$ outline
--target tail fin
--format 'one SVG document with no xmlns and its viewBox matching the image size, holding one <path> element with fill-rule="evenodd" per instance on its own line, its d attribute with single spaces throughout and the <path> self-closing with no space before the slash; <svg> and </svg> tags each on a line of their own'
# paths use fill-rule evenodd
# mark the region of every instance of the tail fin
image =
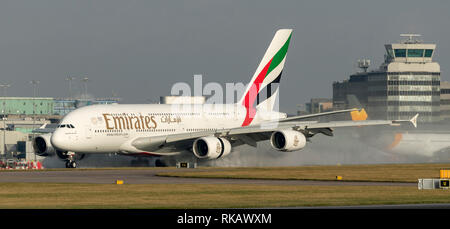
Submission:
<svg viewBox="0 0 450 229">
<path fill-rule="evenodd" d="M 242 126 L 246 126 L 251 123 L 256 113 L 255 102 L 257 107 L 267 110 L 272 110 L 279 92 L 279 88 L 275 88 L 280 81 L 282 70 L 283 70 L 287 52 L 291 37 L 292 29 L 279 29 L 276 33 L 260 63 L 255 73 L 247 87 L 239 103 L 246 107 L 247 114 Z M 265 91 L 267 94 L 264 99 L 261 99 L 260 92 Z"/>
</svg>

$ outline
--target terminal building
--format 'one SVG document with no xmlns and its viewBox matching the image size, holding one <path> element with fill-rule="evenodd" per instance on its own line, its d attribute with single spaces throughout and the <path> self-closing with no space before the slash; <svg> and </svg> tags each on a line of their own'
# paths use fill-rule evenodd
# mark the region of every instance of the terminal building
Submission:
<svg viewBox="0 0 450 229">
<path fill-rule="evenodd" d="M 72 111 L 80 107 L 87 106 L 87 105 L 106 104 L 114 104 L 119 102 L 121 100 L 118 98 L 106 98 L 84 99 L 62 98 L 55 98 L 54 101 L 54 107 L 53 114 L 63 116 Z"/>
<path fill-rule="evenodd" d="M 0 97 L 1 111 L 0 115 L 31 115 L 35 114 L 40 115 L 53 115 L 54 111 L 54 99 L 49 97 L 35 97 L 37 98 L 29 97 Z"/>
<path fill-rule="evenodd" d="M 378 69 L 370 71 L 366 71 L 370 65 L 370 61 L 364 60 L 358 62 L 361 71 L 350 76 L 348 80 L 333 83 L 333 105 L 334 109 L 339 109 L 350 108 L 347 99 L 348 95 L 355 95 L 361 105 L 367 110 L 370 119 L 381 119 L 394 120 L 409 119 L 419 112 L 419 122 L 436 122 L 441 120 L 441 91 L 440 86 L 441 78 L 440 65 L 432 59 L 436 48 L 436 44 L 428 43 L 424 43 L 417 38 L 421 35 L 411 34 L 402 34 L 406 39 L 398 43 L 386 44 L 385 46 L 386 52 L 384 61 Z"/>
</svg>

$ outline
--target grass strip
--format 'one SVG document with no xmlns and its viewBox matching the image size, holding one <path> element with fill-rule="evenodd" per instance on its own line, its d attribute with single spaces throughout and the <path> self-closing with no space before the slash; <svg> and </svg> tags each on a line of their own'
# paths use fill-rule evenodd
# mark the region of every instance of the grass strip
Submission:
<svg viewBox="0 0 450 229">
<path fill-rule="evenodd" d="M 213 185 L 201 184 L 128 184 L 121 185 L 109 184 L 66 184 L 44 183 L 0 183 L 0 208 L 53 209 L 167 209 L 220 208 L 256 208 L 312 206 L 333 206 L 356 205 L 446 203 L 450 202 L 449 190 L 419 190 L 415 187 L 391 186 L 293 186 L 218 184 Z"/>
</svg>

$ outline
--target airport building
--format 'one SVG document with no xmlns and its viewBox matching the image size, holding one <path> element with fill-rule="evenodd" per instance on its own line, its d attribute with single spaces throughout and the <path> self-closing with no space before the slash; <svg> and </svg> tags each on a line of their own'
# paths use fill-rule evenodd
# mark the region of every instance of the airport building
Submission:
<svg viewBox="0 0 450 229">
<path fill-rule="evenodd" d="M 445 81 L 441 81 L 440 88 L 441 93 L 440 96 L 440 106 L 441 120 L 447 122 L 449 122 L 450 120 L 450 82 Z"/>
<path fill-rule="evenodd" d="M 31 115 L 35 114 L 40 115 L 53 115 L 54 109 L 54 99 L 49 97 L 35 97 L 37 98 L 29 97 L 0 97 L 1 111 L 0 115 Z M 33 108 L 34 105 L 34 110 Z"/>
<path fill-rule="evenodd" d="M 421 35 L 409 34 L 405 34 L 406 39 L 398 43 L 386 44 L 385 46 L 386 52 L 384 61 L 378 69 L 370 71 L 366 71 L 370 65 L 370 61 L 364 60 L 358 62 L 359 67 L 363 70 L 350 76 L 348 80 L 333 83 L 333 103 L 334 109 L 339 109 L 348 108 L 348 95 L 355 95 L 361 105 L 367 110 L 370 119 L 381 119 L 394 120 L 409 119 L 419 112 L 419 122 L 436 122 L 441 120 L 440 113 L 440 97 L 441 93 L 440 86 L 440 65 L 432 59 L 437 44 L 428 43 L 424 43 L 417 38 Z"/>
<path fill-rule="evenodd" d="M 310 114 L 323 112 L 332 111 L 333 107 L 333 103 L 332 99 L 328 98 L 311 98 L 310 102 L 305 104 L 306 112 Z"/>
<path fill-rule="evenodd" d="M 84 99 L 62 98 L 55 98 L 54 101 L 54 114 L 57 115 L 63 116 L 72 111 L 80 107 L 87 106 L 87 105 L 106 104 L 114 104 L 119 102 L 121 100 L 118 98 L 106 98 Z"/>
<path fill-rule="evenodd" d="M 34 158 L 34 154 L 31 144 L 31 136 L 32 130 L 37 128 L 46 123 L 49 123 L 57 119 L 54 114 L 54 99 L 49 97 L 0 97 L 0 114 L 1 118 L 0 127 L 0 158 L 22 157 L 27 159 Z"/>
</svg>

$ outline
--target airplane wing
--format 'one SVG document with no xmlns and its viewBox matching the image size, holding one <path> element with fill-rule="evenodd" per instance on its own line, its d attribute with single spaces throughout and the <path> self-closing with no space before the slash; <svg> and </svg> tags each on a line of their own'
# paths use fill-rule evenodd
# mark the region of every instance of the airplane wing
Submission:
<svg viewBox="0 0 450 229">
<path fill-rule="evenodd" d="M 279 120 L 279 122 L 286 122 L 291 121 L 300 120 L 308 118 L 319 117 L 321 116 L 332 115 L 340 113 L 344 113 L 358 111 L 360 110 L 355 108 L 353 109 L 341 110 L 337 111 L 325 112 L 320 113 L 312 114 L 297 116 L 288 117 L 283 119 Z"/>
<path fill-rule="evenodd" d="M 161 147 L 171 145 L 181 147 L 190 147 L 193 140 L 201 137 L 210 136 L 223 137 L 229 139 L 231 143 L 242 144 L 247 144 L 256 147 L 256 142 L 264 140 L 268 140 L 273 132 L 282 130 L 291 129 L 296 130 L 303 133 L 307 139 L 317 134 L 321 133 L 328 136 L 333 136 L 333 128 L 359 126 L 388 125 L 395 126 L 400 125 L 403 123 L 410 123 L 416 127 L 418 114 L 409 120 L 373 120 L 351 121 L 337 121 L 325 122 L 309 121 L 305 122 L 297 121 L 265 123 L 256 125 L 218 130 L 204 131 L 177 134 L 164 136 L 164 139 L 160 139 L 161 136 L 158 137 L 161 143 Z M 151 138 L 155 137 L 141 137 L 132 141 L 131 144 L 138 149 L 143 150 L 148 150 L 149 147 L 154 148 L 154 142 Z"/>
</svg>

